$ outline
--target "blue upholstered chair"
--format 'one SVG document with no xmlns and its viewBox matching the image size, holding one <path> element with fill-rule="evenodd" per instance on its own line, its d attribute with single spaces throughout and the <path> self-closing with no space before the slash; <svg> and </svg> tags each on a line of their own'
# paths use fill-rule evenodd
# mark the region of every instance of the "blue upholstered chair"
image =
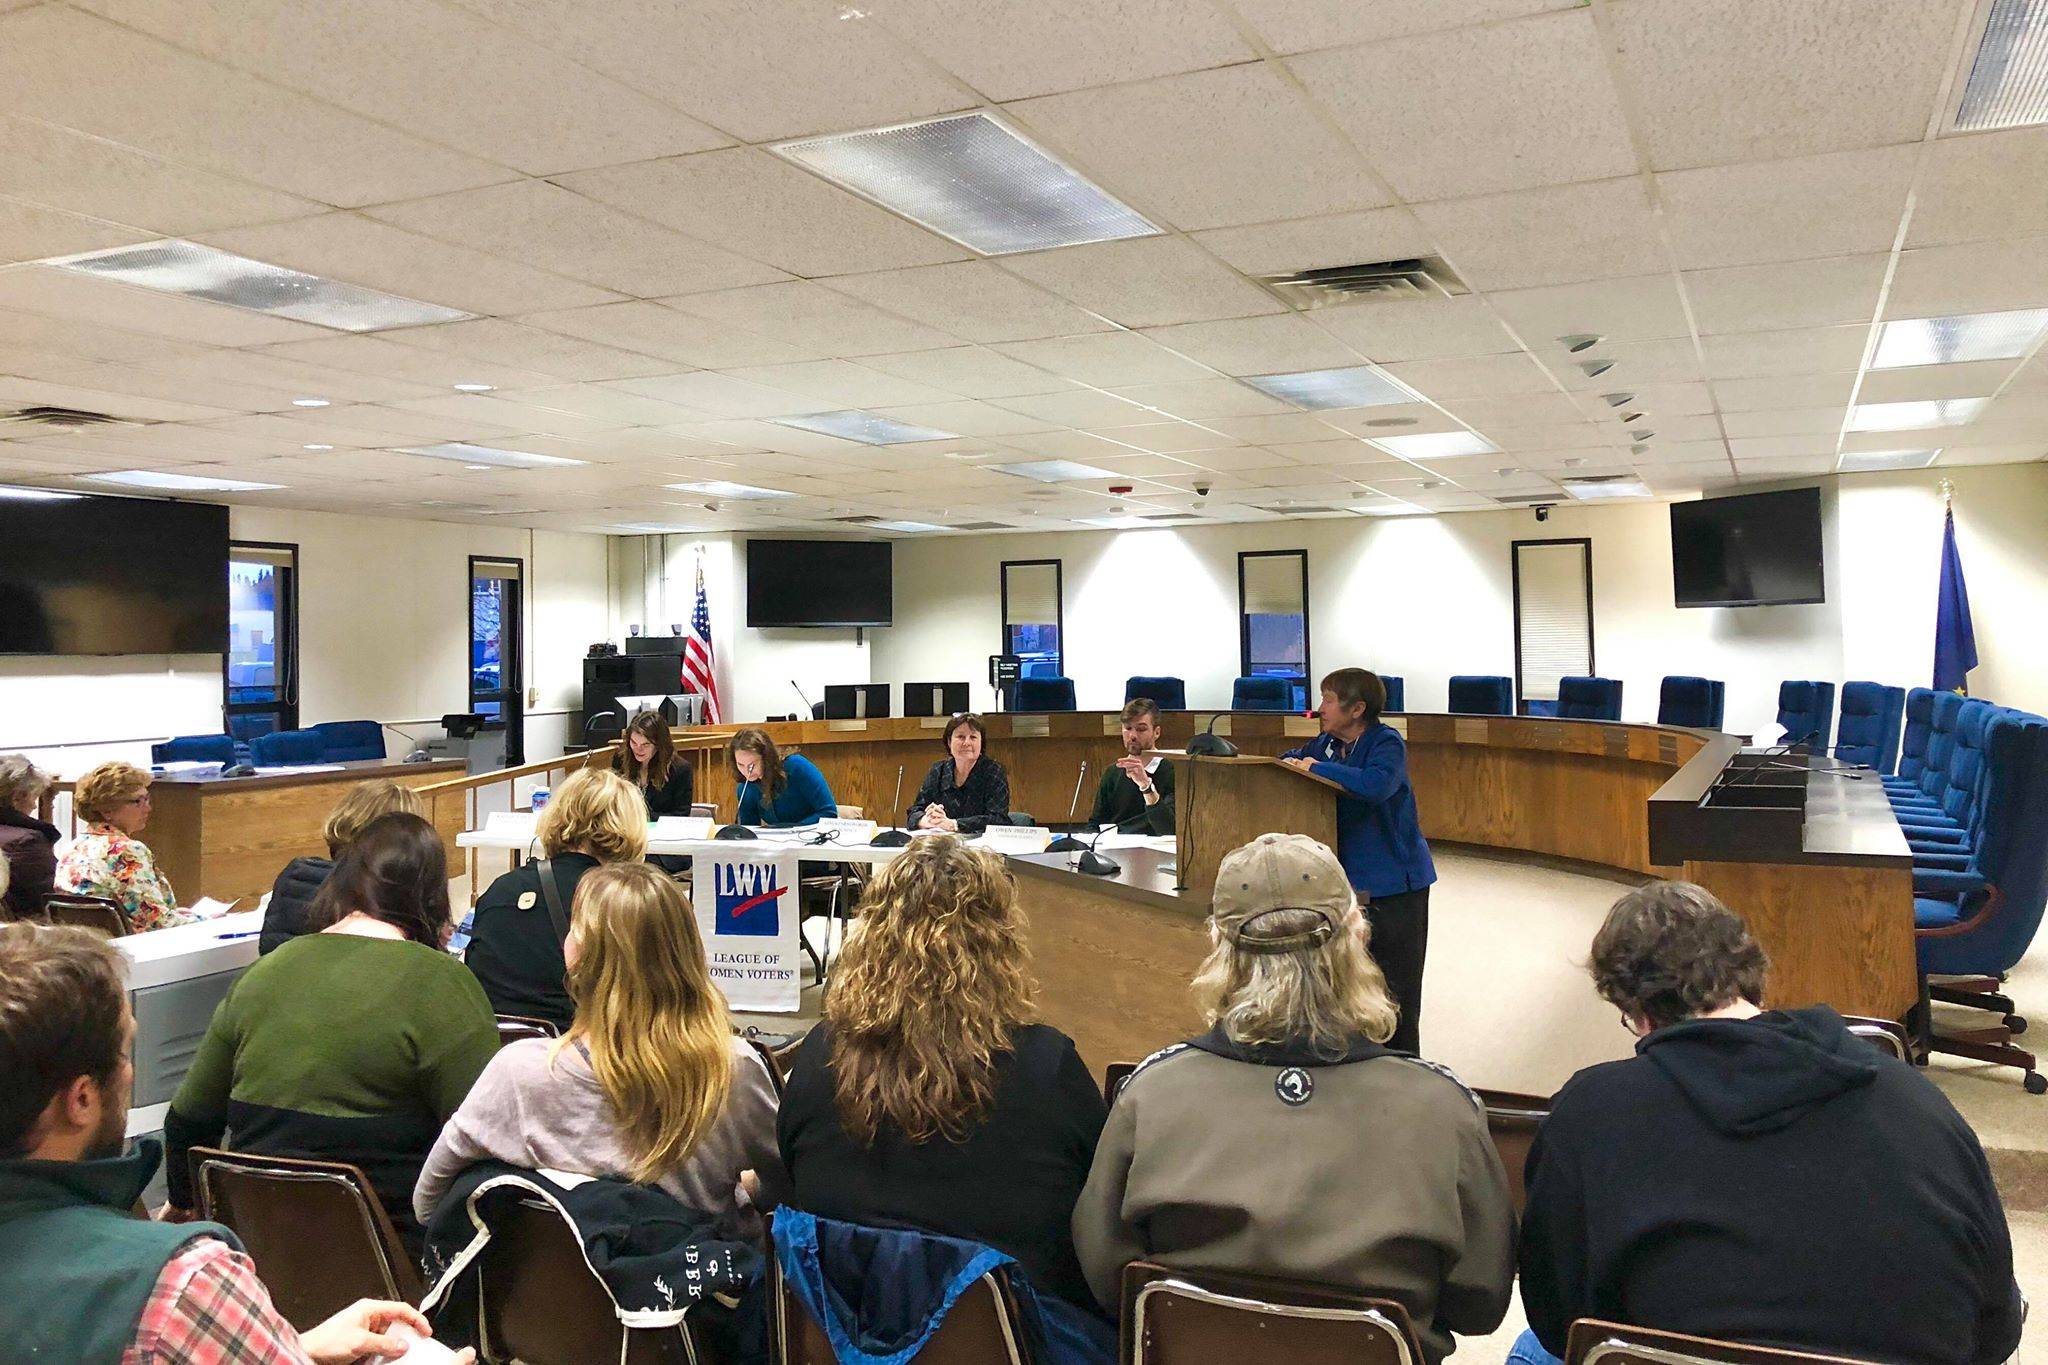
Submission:
<svg viewBox="0 0 2048 1365">
<path fill-rule="evenodd" d="M 1010 710 L 1020 712 L 1072 711 L 1076 709 L 1075 686 L 1070 678 L 1055 676 L 1030 678 L 1021 678 L 1011 685 Z"/>
<path fill-rule="evenodd" d="M 1949 782 L 1949 767 L 1956 747 L 1956 725 L 1966 699 L 1953 692 L 1934 693 L 1930 701 L 1924 749 L 1918 760 L 1918 769 L 1908 784 L 1886 786 L 1894 808 L 1939 807 Z"/>
<path fill-rule="evenodd" d="M 1163 710 L 1186 710 L 1185 681 L 1177 676 L 1134 676 L 1127 679 L 1125 698 L 1126 703 L 1141 697 L 1148 698 Z"/>
<path fill-rule="evenodd" d="M 250 742 L 252 761 L 257 767 L 317 764 L 327 761 L 324 743 L 321 736 L 314 730 L 279 731 L 257 737 Z"/>
<path fill-rule="evenodd" d="M 176 762 L 200 762 L 233 763 L 236 758 L 234 738 L 226 734 L 175 737 L 151 746 L 151 762 L 158 765 Z"/>
<path fill-rule="evenodd" d="M 1448 708 L 1452 713 L 1505 716 L 1513 713 L 1513 694 L 1511 681 L 1507 676 L 1487 675 L 1455 675 L 1450 678 Z"/>
<path fill-rule="evenodd" d="M 1296 687 L 1300 685 L 1299 679 L 1279 676 L 1241 676 L 1233 683 L 1231 710 L 1289 711 L 1294 709 Z"/>
<path fill-rule="evenodd" d="M 1924 766 L 1932 725 L 1932 715 L 1936 694 L 1929 688 L 1914 688 L 1907 693 L 1904 707 L 1905 720 L 1896 775 L 1884 777 L 1883 782 L 1888 791 L 1917 790 L 1917 779 Z"/>
<path fill-rule="evenodd" d="M 1944 784 L 1936 791 L 1912 794 L 1888 793 L 1894 812 L 1916 852 L 1926 845 L 1975 845 L 1985 792 L 1985 768 L 1990 726 L 2005 710 L 1980 699 L 1961 699 L 1953 709 L 1953 726 L 1942 733 L 1946 741 L 1940 769 L 1930 766 L 1922 775 L 1940 771 Z"/>
<path fill-rule="evenodd" d="M 1904 689 L 1868 681 L 1851 681 L 1843 685 L 1840 697 L 1840 711 L 1833 754 L 1838 760 L 1870 767 L 1882 774 L 1894 773 L 1906 698 Z"/>
<path fill-rule="evenodd" d="M 1824 751 L 1832 731 L 1835 689 L 1833 682 L 1788 680 L 1782 683 L 1779 694 L 1777 721 L 1783 731 L 1780 742 L 1786 744 L 1804 743 Z"/>
<path fill-rule="evenodd" d="M 384 759 L 387 755 L 382 728 L 375 720 L 320 722 L 309 728 L 321 737 L 324 750 L 324 762 L 336 762 Z"/>
<path fill-rule="evenodd" d="M 1576 676 L 1560 678 L 1556 715 L 1566 718 L 1619 721 L 1621 712 L 1623 685 L 1620 680 L 1594 676 Z"/>
<path fill-rule="evenodd" d="M 1391 713 L 1405 712 L 1405 681 L 1404 676 L 1381 674 L 1379 676 L 1385 688 L 1386 696 L 1385 711 Z"/>
<path fill-rule="evenodd" d="M 1668 675 L 1661 680 L 1658 724 L 1719 730 L 1723 727 L 1725 711 L 1725 681 L 1686 675 Z"/>
</svg>

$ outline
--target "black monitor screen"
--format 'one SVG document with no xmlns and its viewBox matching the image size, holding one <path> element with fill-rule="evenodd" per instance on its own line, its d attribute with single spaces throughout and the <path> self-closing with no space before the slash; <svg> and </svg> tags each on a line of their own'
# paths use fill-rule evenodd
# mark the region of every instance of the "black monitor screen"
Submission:
<svg viewBox="0 0 2048 1365">
<path fill-rule="evenodd" d="M 1825 601 L 1820 496 L 1817 487 L 1676 503 L 1670 507 L 1675 601 L 1678 608 L 1816 603 Z"/>
<path fill-rule="evenodd" d="M 228 508 L 216 505 L 127 498 L 87 497 L 52 501 L 0 497 L 0 654 L 114 655 L 226 652 L 228 636 Z"/>
<path fill-rule="evenodd" d="M 755 627 L 887 626 L 893 622 L 892 543 L 887 541 L 753 540 L 747 542 L 747 625 Z"/>
</svg>

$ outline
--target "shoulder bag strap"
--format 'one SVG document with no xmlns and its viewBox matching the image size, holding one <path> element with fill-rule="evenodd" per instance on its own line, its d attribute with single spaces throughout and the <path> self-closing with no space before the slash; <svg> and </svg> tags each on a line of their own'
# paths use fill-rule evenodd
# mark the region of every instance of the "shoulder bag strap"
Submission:
<svg viewBox="0 0 2048 1365">
<path fill-rule="evenodd" d="M 539 879 L 542 898 L 552 923 L 558 942 L 565 942 L 569 932 L 569 922 L 567 910 L 563 903 L 552 860 L 543 859 L 535 861 L 534 866 Z"/>
</svg>

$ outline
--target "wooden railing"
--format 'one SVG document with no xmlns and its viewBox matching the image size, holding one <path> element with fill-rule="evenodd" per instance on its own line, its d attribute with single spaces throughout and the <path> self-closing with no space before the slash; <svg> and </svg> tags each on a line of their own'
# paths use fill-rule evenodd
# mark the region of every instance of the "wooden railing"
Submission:
<svg viewBox="0 0 2048 1365">
<path fill-rule="evenodd" d="M 479 808 L 484 793 L 503 786 L 506 810 L 519 809 L 518 784 L 525 778 L 550 777 L 557 773 L 565 774 L 587 767 L 608 767 L 619 748 L 618 741 L 588 750 L 565 754 L 554 758 L 421 786 L 415 790 L 428 807 L 427 818 L 439 829 L 475 830 L 483 823 Z M 468 849 L 464 861 L 472 897 L 482 890 L 478 877 L 478 849 Z"/>
</svg>

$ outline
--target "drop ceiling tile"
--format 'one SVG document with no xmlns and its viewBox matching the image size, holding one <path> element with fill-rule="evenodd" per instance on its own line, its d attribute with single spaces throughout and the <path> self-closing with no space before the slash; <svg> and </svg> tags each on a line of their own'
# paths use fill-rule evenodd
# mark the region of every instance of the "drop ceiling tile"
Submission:
<svg viewBox="0 0 2048 1365">
<path fill-rule="evenodd" d="M 1680 267 L 1696 269 L 1889 251 L 1896 236 L 1920 152 L 1916 146 L 1892 146 L 1752 163 L 1667 172 L 1655 177 Z"/>
<path fill-rule="evenodd" d="M 507 170 L 264 82 L 71 8 L 45 4 L 0 18 L 0 109 L 87 133 L 158 156 L 333 205 L 356 206 L 489 184 L 511 177 Z"/>
<path fill-rule="evenodd" d="M 1192 323 L 1147 329 L 1146 336 L 1200 363 L 1232 375 L 1256 375 L 1353 366 L 1363 363 L 1362 357 L 1299 314 Z"/>
<path fill-rule="evenodd" d="M 983 343 L 1025 340 L 1113 330 L 1115 325 L 1015 276 L 989 262 L 977 261 L 841 277 L 821 282 L 824 287 L 940 329 L 962 339 Z"/>
<path fill-rule="evenodd" d="M 126 362 L 207 353 L 205 345 L 93 323 L 75 317 L 34 313 L 0 306 L 0 335 L 7 349 L 54 359 L 65 356 Z"/>
<path fill-rule="evenodd" d="M 2032 441 L 2013 444 L 1992 446 L 1976 445 L 1946 447 L 1935 463 L 1939 467 L 2037 462 L 2048 456 L 2048 443 Z"/>
<path fill-rule="evenodd" d="M 764 364 L 777 364 L 822 358 L 818 348 L 800 346 L 678 311 L 661 303 L 636 300 L 594 307 L 528 314 L 521 320 L 528 325 L 605 345 L 659 357 L 689 368 L 723 368 Z"/>
<path fill-rule="evenodd" d="M 537 371 L 445 355 L 368 334 L 344 334 L 326 338 L 281 344 L 235 354 L 256 357 L 273 357 L 372 379 L 386 379 L 427 386 L 447 387 L 462 383 L 485 383 L 505 390 L 548 385 L 555 377 Z"/>
<path fill-rule="evenodd" d="M 1709 378 L 1716 380 L 1850 372 L 1859 368 L 1871 329 L 1866 325 L 1853 324 L 1840 326 L 1753 333 L 1727 333 L 1701 338 Z"/>
<path fill-rule="evenodd" d="M 1413 202 L 1629 175 L 1636 163 L 1590 13 L 1580 11 L 1543 15 L 1502 24 L 1464 28 L 1296 57 L 1287 62 L 1314 97 L 1322 101 L 1396 191 Z"/>
<path fill-rule="evenodd" d="M 1746 479 L 1759 479 L 1830 474 L 1834 472 L 1836 461 L 1832 455 L 1767 459 L 1737 459 L 1736 466 L 1739 474 Z"/>
<path fill-rule="evenodd" d="M 996 349 L 1013 358 L 1086 383 L 1106 387 L 1170 382 L 1211 377 L 1203 367 L 1176 354 L 1141 333 L 1118 332 L 1000 344 Z"/>
<path fill-rule="evenodd" d="M 792 345 L 822 349 L 828 355 L 843 358 L 947 346 L 961 339 L 936 328 L 907 320 L 811 281 L 795 281 L 691 295 L 666 301 L 680 311 L 769 336 Z"/>
<path fill-rule="evenodd" d="M 1117 82 L 1134 81 L 1247 61 L 1256 56 L 1221 15 L 1206 6 L 1191 6 L 1172 0 L 1124 0 L 1112 5 L 1090 0 L 1040 0 L 1023 6 L 1003 0 L 877 0 L 868 8 L 878 21 L 993 100 L 1002 101 Z"/>
<path fill-rule="evenodd" d="M 149 240 L 156 234 L 0 195 L 0 265 L 38 260 Z"/>
<path fill-rule="evenodd" d="M 1387 208 L 1196 232 L 1192 238 L 1225 263 L 1245 273 L 1273 275 L 1363 263 L 1419 257 L 1434 252 L 1426 233 L 1409 209 Z"/>
<path fill-rule="evenodd" d="M 2001 238 L 2011 235 L 2019 226 L 2048 222 L 2048 128 L 2027 127 L 1940 138 L 1929 145 L 1927 163 L 1917 190 L 1913 216 L 1908 228 L 1907 246 L 1916 247 Z"/>
<path fill-rule="evenodd" d="M 968 398 L 989 399 L 1073 389 L 1074 383 L 981 346 L 953 346 L 939 349 L 864 356 L 862 365 Z"/>
<path fill-rule="evenodd" d="M 1146 417 L 1148 410 L 1103 391 L 1089 389 L 1060 393 L 1011 397 L 996 401 L 996 406 L 1044 421 L 1070 427 L 1093 427 L 1106 428 L 1139 423 Z M 1031 444 L 1039 444 L 1039 438 L 1029 438 Z"/>
<path fill-rule="evenodd" d="M 1845 408 L 1855 384 L 1856 375 L 1852 372 L 1825 376 L 1794 376 L 1717 380 L 1712 386 L 1717 405 L 1724 412 L 1752 412 L 1796 408 L 1812 408 L 1833 405 Z"/>
<path fill-rule="evenodd" d="M 1090 463 L 1113 473 L 1146 478 L 1158 478 L 1189 474 L 1198 471 L 1198 466 L 1191 465 L 1188 461 L 1157 453 L 1134 453 L 1117 456 L 1106 456 L 1093 459 Z"/>
<path fill-rule="evenodd" d="M 1296 409 L 1247 385 L 1224 379 L 1210 379 L 1179 383 L 1118 387 L 1113 390 L 1119 397 L 1150 407 L 1175 418 L 1199 421 L 1220 418 L 1294 413 Z"/>
<path fill-rule="evenodd" d="M 794 415 L 816 410 L 815 402 L 781 390 L 712 372 L 697 373 L 616 381 L 613 387 L 683 406 L 715 417 L 754 418 Z"/>
<path fill-rule="evenodd" d="M 1391 458 L 1359 438 L 1303 443 L 1283 443 L 1266 447 L 1269 453 L 1289 463 L 1326 468 L 1375 469 L 1381 477 L 1399 477 L 1413 472 L 1413 466 Z"/>
<path fill-rule="evenodd" d="M 1157 221 L 1188 231 L 1377 207 L 1390 202 L 1349 144 L 1316 116 L 1296 90 L 1265 64 L 1252 63 L 1140 83 L 1110 85 L 1010 105 L 1006 110 L 1034 137 L 1114 194 Z"/>
<path fill-rule="evenodd" d="M 1259 445 L 1324 440 L 1345 434 L 1334 426 L 1321 420 L 1317 415 L 1290 411 L 1269 416 L 1221 417 L 1206 419 L 1205 424 L 1242 440 Z"/>
<path fill-rule="evenodd" d="M 2048 305 L 2048 235 L 1913 249 L 1901 252 L 1885 307 L 1886 318 L 1930 317 L 1981 311 L 1996 311 Z"/>
<path fill-rule="evenodd" d="M 1508 325 L 1549 358 L 1560 335 L 1586 333 L 1602 336 L 1607 344 L 1572 360 L 1599 358 L 1616 344 L 1689 336 L 1690 330 L 1674 276 L 1663 274 L 1624 279 L 1498 292 L 1489 299 Z"/>
<path fill-rule="evenodd" d="M 1722 419 L 1728 438 L 1782 436 L 1831 436 L 1840 432 L 1847 414 L 1844 406 L 1726 413 Z"/>
<path fill-rule="evenodd" d="M 1630 411 L 1642 411 L 1649 415 L 1651 424 L 1668 416 L 1706 414 L 1715 410 L 1713 397 L 1704 381 L 1619 385 L 1612 389 L 1591 391 L 1598 395 L 1627 393 L 1634 395 L 1633 401 L 1617 407 L 1604 399 L 1582 398 L 1582 406 L 1599 414 L 1614 416 Z"/>
<path fill-rule="evenodd" d="M 197 356 L 172 357 L 143 361 L 143 368 L 170 377 L 259 386 L 293 397 L 322 397 L 334 402 L 381 402 L 432 396 L 446 387 L 368 375 L 293 359 L 269 350 L 213 350 Z"/>
<path fill-rule="evenodd" d="M 1183 238 L 1157 237 L 1080 246 L 1004 258 L 1003 267 L 1086 309 L 1130 328 L 1284 312 L 1278 299 L 1221 264 Z"/>
<path fill-rule="evenodd" d="M 1820 260 L 1686 272 L 1684 277 L 1702 335 L 1810 327 L 1865 321 L 1873 317 L 1888 258 L 1881 254 L 1869 254 Z"/>
<path fill-rule="evenodd" d="M 1524 351 L 1457 359 L 1394 362 L 1385 366 L 1387 371 L 1427 398 L 1441 402 L 1462 399 L 1547 394 L 1562 398 L 1553 379 Z"/>
<path fill-rule="evenodd" d="M 533 264 L 637 297 L 652 297 L 764 283 L 784 278 L 780 271 L 627 215 L 546 182 L 525 181 L 372 208 L 371 216 L 421 234 Z"/>
<path fill-rule="evenodd" d="M 1236 0 L 1236 10 L 1255 27 L 1272 50 L 1285 54 L 1336 46 L 1381 41 L 1415 34 L 1575 7 L 1579 0 L 1435 0 L 1419 5 L 1409 0 Z"/>
<path fill-rule="evenodd" d="M 1049 423 L 983 402 L 960 400 L 899 406 L 878 407 L 874 410 L 883 416 L 907 423 L 958 433 L 966 437 L 1005 437 L 1047 430 Z"/>
<path fill-rule="evenodd" d="M 1566 424 L 1589 420 L 1590 413 L 1564 394 L 1535 392 L 1493 398 L 1477 397 L 1446 400 L 1453 417 L 1477 429 L 1488 430 L 1495 426 L 1518 427 L 1548 423 Z M 1618 421 L 1604 415 L 1593 420 L 1618 427 Z"/>
<path fill-rule="evenodd" d="M 919 403 L 940 403 L 952 398 L 952 394 L 843 360 L 823 360 L 789 364 L 725 369 L 733 377 L 785 390 L 822 403 L 820 410 L 875 407 Z"/>
<path fill-rule="evenodd" d="M 1489 425 L 1483 433 L 1505 451 L 1550 451 L 1610 448 L 1627 445 L 1623 432 L 1586 421 L 1515 426 Z"/>
<path fill-rule="evenodd" d="M 1566 388 L 1576 392 L 1601 393 L 1667 383 L 1700 383 L 1703 377 L 1695 344 L 1690 336 L 1628 342 L 1604 342 L 1585 354 L 1613 362 L 1613 368 L 1598 375 L 1589 375 L 1575 363 L 1582 357 L 1574 356 L 1554 340 L 1539 347 L 1551 371 Z"/>
<path fill-rule="evenodd" d="M 1463 430 L 1465 423 L 1442 408 L 1426 401 L 1375 407 L 1324 411 L 1319 414 L 1328 430 L 1309 436 L 1308 440 L 1327 440 L 1331 433 L 1361 436 L 1367 438 Z"/>
<path fill-rule="evenodd" d="M 2017 365 L 2011 359 L 1867 371 L 1856 396 L 1859 403 L 1914 401 L 1979 396 L 1995 392 L 2014 375 Z"/>
<path fill-rule="evenodd" d="M 599 384 L 571 384 L 527 389 L 502 391 L 494 396 L 512 403 L 534 408 L 551 409 L 595 419 L 608 428 L 623 426 L 665 426 L 692 420 L 698 415 L 695 411 L 643 396 L 622 392 Z"/>
<path fill-rule="evenodd" d="M 164 422 L 200 421 L 231 416 L 235 410 L 41 380 L 0 377 L 0 407 L 11 408 L 34 406 L 70 407 L 133 421 Z"/>
<path fill-rule="evenodd" d="M 741 255 L 807 277 L 892 269 L 966 258 L 965 249 L 763 150 L 735 148 L 690 156 L 615 166 L 555 178 L 567 189 Z"/>
<path fill-rule="evenodd" d="M 1547 187 L 1498 195 L 1420 205 L 1414 210 L 1455 271 L 1472 287 L 1482 290 L 1512 289 L 1649 274 L 1667 265 L 1651 210 L 1639 179 L 1631 178 Z"/>
<path fill-rule="evenodd" d="M 464 358 L 528 369 L 562 379 L 602 380 L 662 374 L 676 369 L 674 362 L 593 343 L 505 319 L 487 318 L 404 330 L 389 334 L 396 343 Z"/>
<path fill-rule="evenodd" d="M 1093 434 L 1139 449 L 1159 454 L 1171 454 L 1233 447 L 1243 444 L 1236 439 L 1200 424 L 1172 421 L 1095 430 Z"/>
<path fill-rule="evenodd" d="M 1739 460 L 1751 460 L 1832 455 L 1836 448 L 1836 432 L 1768 436 L 1731 436 L 1727 443 L 1733 457 Z M 1887 433 L 1887 444 L 1895 446 L 1897 433 Z"/>
<path fill-rule="evenodd" d="M 1479 295 L 1452 298 L 1369 301 L 1317 310 L 1315 321 L 1322 327 L 1376 362 L 1439 360 L 1491 356 L 1517 350 L 1498 318 Z"/>
<path fill-rule="evenodd" d="M 327 329 L 228 306 L 123 285 L 99 278 L 43 266 L 26 266 L 0 271 L 0 309 L 14 308 L 64 320 L 156 334 L 177 340 L 220 346 L 256 345 L 327 335 Z"/>
</svg>

